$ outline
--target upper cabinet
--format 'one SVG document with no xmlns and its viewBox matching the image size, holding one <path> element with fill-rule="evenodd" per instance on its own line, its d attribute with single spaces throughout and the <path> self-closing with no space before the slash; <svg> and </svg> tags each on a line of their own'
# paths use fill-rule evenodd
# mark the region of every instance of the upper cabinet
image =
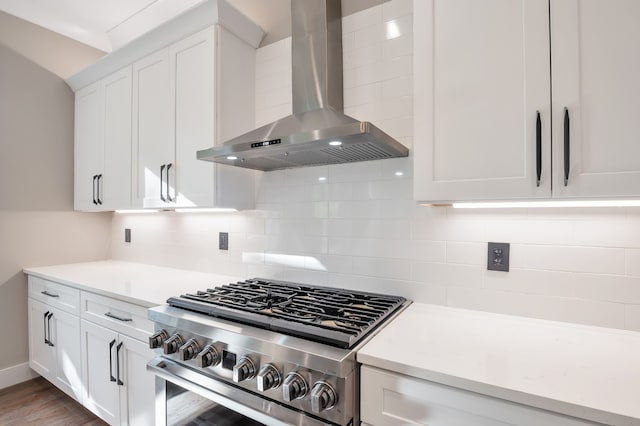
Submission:
<svg viewBox="0 0 640 426">
<path fill-rule="evenodd" d="M 97 63 L 66 81 L 76 92 L 76 121 L 75 210 L 108 210 L 134 208 L 208 207 L 246 209 L 255 206 L 255 184 L 256 172 L 197 160 L 196 151 L 208 148 L 252 129 L 254 124 L 255 49 L 264 34 L 257 26 L 223 1 L 205 3 L 102 59 Z M 118 71 L 110 71 L 118 65 L 126 66 Z"/>
<path fill-rule="evenodd" d="M 254 206 L 254 188 L 255 172 L 228 167 L 197 160 L 196 151 L 221 143 L 228 137 L 250 130 L 253 124 L 253 87 L 255 52 L 252 47 L 221 27 L 209 27 L 133 64 L 133 86 L 134 206 L 144 208 L 199 207 L 250 208 Z M 218 87 L 222 75 L 226 75 L 224 91 Z"/>
<path fill-rule="evenodd" d="M 640 27 L 634 24 L 640 19 L 640 4 L 631 0 L 524 0 L 520 2 L 492 0 L 479 3 L 472 0 L 414 0 L 414 56 L 415 112 L 414 156 L 415 166 L 414 199 L 426 202 L 527 199 L 620 197 L 640 195 L 640 144 L 634 142 L 640 126 L 633 118 L 640 110 L 640 83 L 635 76 L 640 70 L 637 47 L 640 43 Z"/>
<path fill-rule="evenodd" d="M 131 203 L 131 66 L 122 69 L 75 93 L 75 210 L 98 211 L 130 208 Z"/>
<path fill-rule="evenodd" d="M 553 160 L 554 180 L 553 197 L 574 197 L 637 197 L 640 192 L 640 89 L 640 2 L 633 0 L 551 0 L 551 19 L 553 126 Z M 568 178 L 565 186 L 565 169 Z"/>
</svg>

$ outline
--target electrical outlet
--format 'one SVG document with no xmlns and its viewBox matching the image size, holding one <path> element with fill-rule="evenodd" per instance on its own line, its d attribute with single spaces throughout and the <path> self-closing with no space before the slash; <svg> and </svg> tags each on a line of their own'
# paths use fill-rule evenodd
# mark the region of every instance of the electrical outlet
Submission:
<svg viewBox="0 0 640 426">
<path fill-rule="evenodd" d="M 219 250 L 228 250 L 229 239 L 228 238 L 228 233 L 226 232 L 219 232 Z"/>
<path fill-rule="evenodd" d="M 131 241 L 131 229 L 127 228 L 125 228 L 125 241 L 126 243 L 130 243 Z"/>
<path fill-rule="evenodd" d="M 488 242 L 487 270 L 491 270 L 507 272 L 509 271 L 509 261 L 510 243 L 500 243 Z"/>
</svg>

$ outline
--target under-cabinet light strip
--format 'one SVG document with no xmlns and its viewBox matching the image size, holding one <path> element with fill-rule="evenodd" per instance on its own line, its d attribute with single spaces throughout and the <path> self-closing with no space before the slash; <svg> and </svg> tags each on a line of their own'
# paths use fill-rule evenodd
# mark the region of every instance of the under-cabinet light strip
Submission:
<svg viewBox="0 0 640 426">
<path fill-rule="evenodd" d="M 640 207 L 640 200 L 582 200 L 578 201 L 568 200 L 556 201 L 525 201 L 503 202 L 470 202 L 454 203 L 451 205 L 455 208 L 478 209 L 484 209 L 493 208 L 497 209 L 504 208 L 560 208 L 583 207 Z"/>
</svg>

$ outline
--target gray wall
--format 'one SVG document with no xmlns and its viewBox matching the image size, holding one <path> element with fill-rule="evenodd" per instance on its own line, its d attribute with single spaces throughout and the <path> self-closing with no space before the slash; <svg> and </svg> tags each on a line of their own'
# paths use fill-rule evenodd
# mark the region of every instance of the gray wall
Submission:
<svg viewBox="0 0 640 426">
<path fill-rule="evenodd" d="M 73 93 L 60 78 L 0 44 L 0 325 L 0 340 L 3 344 L 0 353 L 0 370 L 28 361 L 27 292 L 27 279 L 21 271 L 25 267 L 103 259 L 108 257 L 111 214 L 85 214 L 73 212 Z"/>
</svg>

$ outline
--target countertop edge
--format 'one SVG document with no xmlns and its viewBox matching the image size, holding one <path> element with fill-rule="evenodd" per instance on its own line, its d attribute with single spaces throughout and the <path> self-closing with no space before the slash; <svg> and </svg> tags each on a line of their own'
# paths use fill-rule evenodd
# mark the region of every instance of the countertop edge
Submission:
<svg viewBox="0 0 640 426">
<path fill-rule="evenodd" d="M 26 268 L 22 271 L 27 275 L 34 276 L 40 278 L 83 291 L 107 297 L 140 306 L 145 308 L 149 308 L 161 305 L 157 303 L 142 299 L 130 297 L 117 292 L 113 292 L 91 286 L 84 283 L 55 276 L 45 274 L 40 272 L 34 271 L 30 268 Z"/>
</svg>

